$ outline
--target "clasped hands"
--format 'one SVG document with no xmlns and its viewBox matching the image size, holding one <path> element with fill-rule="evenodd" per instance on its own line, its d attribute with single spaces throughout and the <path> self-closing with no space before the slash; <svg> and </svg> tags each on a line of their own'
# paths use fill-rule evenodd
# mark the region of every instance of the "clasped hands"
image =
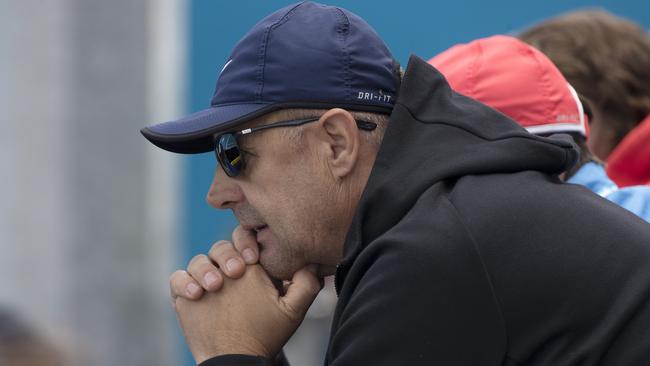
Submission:
<svg viewBox="0 0 650 366">
<path fill-rule="evenodd" d="M 192 258 L 186 270 L 178 270 L 170 276 L 170 286 L 172 302 L 190 350 L 197 364 L 216 356 L 228 354 L 240 354 L 258 356 L 273 359 L 301 323 L 309 307 L 322 287 L 322 280 L 317 277 L 315 267 L 308 266 L 296 272 L 290 282 L 284 284 L 283 297 L 262 267 L 258 264 L 259 250 L 254 234 L 238 226 L 233 232 L 232 241 L 221 241 L 214 244 L 207 255 L 198 255 Z"/>
</svg>

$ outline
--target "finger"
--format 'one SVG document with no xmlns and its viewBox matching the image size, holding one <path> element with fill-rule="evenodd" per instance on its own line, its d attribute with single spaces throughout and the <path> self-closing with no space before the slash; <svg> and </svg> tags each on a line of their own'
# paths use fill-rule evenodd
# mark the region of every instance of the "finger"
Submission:
<svg viewBox="0 0 650 366">
<path fill-rule="evenodd" d="M 323 286 L 323 282 L 315 274 L 315 265 L 310 265 L 298 271 L 294 274 L 290 285 L 289 285 L 285 296 L 280 298 L 289 317 L 295 321 L 301 321 L 304 317 L 309 307 L 312 303 Z"/>
<path fill-rule="evenodd" d="M 184 270 L 176 270 L 170 277 L 170 294 L 173 302 L 178 297 L 182 297 L 191 300 L 195 300 L 201 297 L 203 293 L 201 286 Z"/>
<path fill-rule="evenodd" d="M 223 284 L 223 276 L 221 272 L 211 260 L 205 255 L 201 254 L 192 258 L 188 267 L 187 271 L 189 274 L 197 282 L 207 291 L 215 291 L 221 288 Z"/>
<path fill-rule="evenodd" d="M 287 292 L 290 285 L 291 285 L 291 281 L 285 280 L 286 281 L 282 281 L 281 286 L 282 284 L 281 290 L 280 292 L 280 288 L 276 285 L 276 289 L 277 287 L 280 294 L 280 296 L 285 296 Z"/>
<path fill-rule="evenodd" d="M 245 270 L 245 262 L 231 242 L 223 240 L 213 245 L 208 254 L 209 258 L 218 264 L 219 267 L 224 274 L 230 278 L 240 278 L 243 274 Z"/>
<path fill-rule="evenodd" d="M 234 229 L 232 236 L 235 248 L 240 253 L 247 264 L 254 264 L 258 262 L 259 254 L 259 245 L 256 238 L 255 232 L 252 230 L 247 230 L 239 225 Z"/>
</svg>

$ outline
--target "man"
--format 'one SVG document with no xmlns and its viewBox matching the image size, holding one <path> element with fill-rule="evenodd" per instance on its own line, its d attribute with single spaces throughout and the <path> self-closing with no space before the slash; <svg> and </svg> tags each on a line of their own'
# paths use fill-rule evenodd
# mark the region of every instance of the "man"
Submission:
<svg viewBox="0 0 650 366">
<path fill-rule="evenodd" d="M 643 120 L 650 117 L 650 37 L 646 31 L 635 23 L 600 10 L 587 10 L 574 12 L 545 21 L 523 32 L 519 37 L 547 55 L 579 93 L 588 99 L 593 108 L 592 132 L 589 143 L 590 148 L 600 159 L 609 162 L 614 169 L 608 171 L 611 177 L 620 185 L 624 186 L 644 183 L 650 179 L 647 162 L 650 155 L 615 153 L 616 148 L 627 135 L 641 133 L 635 129 Z"/>
<path fill-rule="evenodd" d="M 156 145 L 177 152 L 202 152 L 215 149 L 220 162 L 207 198 L 214 207 L 233 210 L 240 223 L 231 242 L 218 242 L 206 256 L 196 256 L 185 271 L 173 273 L 170 282 L 174 307 L 195 360 L 202 365 L 270 365 L 300 321 L 321 286 L 317 278 L 334 273 L 338 299 L 325 363 L 329 365 L 448 365 L 583 364 L 636 365 L 650 362 L 650 268 L 650 227 L 635 216 L 577 186 L 562 184 L 556 177 L 574 163 L 578 154 L 571 143 L 533 136 L 493 109 L 453 92 L 435 68 L 412 56 L 399 87 L 392 56 L 374 31 L 360 18 L 343 9 L 305 2 L 282 9 L 262 20 L 238 43 L 219 78 L 211 108 L 182 120 L 147 128 L 141 132 Z M 278 292 L 268 276 L 289 281 Z M 255 254 L 247 260 L 246 249 L 256 250 L 261 266 L 253 265 Z"/>
<path fill-rule="evenodd" d="M 532 133 L 543 136 L 559 133 L 569 134 L 580 150 L 580 160 L 576 165 L 561 176 L 567 182 L 583 185 L 599 195 L 629 210 L 645 220 L 650 222 L 650 186 L 634 186 L 621 189 L 607 176 L 604 166 L 591 152 L 587 145 L 589 127 L 587 114 L 575 91 L 551 61 L 543 54 L 531 46 L 511 37 L 500 35 L 477 40 L 470 43 L 457 45 L 432 58 L 429 63 L 441 72 L 455 91 L 484 103 L 507 115 Z"/>
</svg>

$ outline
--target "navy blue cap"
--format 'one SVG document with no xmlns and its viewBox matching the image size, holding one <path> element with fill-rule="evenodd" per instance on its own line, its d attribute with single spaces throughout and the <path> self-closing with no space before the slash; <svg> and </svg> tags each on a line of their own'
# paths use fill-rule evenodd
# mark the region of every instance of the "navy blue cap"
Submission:
<svg viewBox="0 0 650 366">
<path fill-rule="evenodd" d="M 399 66 L 386 46 L 375 31 L 361 18 L 341 8 L 310 2 L 301 2 L 276 11 L 256 24 L 236 45 L 221 72 L 209 108 L 177 120 L 145 127 L 141 131 L 146 138 L 159 147 L 169 151 L 181 153 L 199 153 L 213 150 L 215 134 L 231 130 L 243 123 L 275 110 L 290 108 L 344 108 L 355 111 L 368 111 L 388 114 L 392 111 L 399 83 Z"/>
</svg>

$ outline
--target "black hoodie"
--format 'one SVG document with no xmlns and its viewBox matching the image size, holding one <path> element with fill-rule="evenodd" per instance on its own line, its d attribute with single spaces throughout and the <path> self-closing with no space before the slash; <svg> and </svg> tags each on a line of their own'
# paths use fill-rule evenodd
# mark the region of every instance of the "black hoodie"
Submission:
<svg viewBox="0 0 650 366">
<path fill-rule="evenodd" d="M 531 135 L 503 115 L 475 101 L 453 92 L 441 74 L 416 56 L 411 58 L 381 147 L 346 240 L 344 254 L 335 280 L 339 295 L 326 362 L 330 365 L 650 365 L 650 226 L 632 214 L 578 186 L 559 182 L 557 175 L 576 163 L 577 151 L 569 141 L 548 139 Z M 269 362 L 255 357 L 225 356 L 206 361 L 205 365 L 263 365 Z"/>
</svg>

